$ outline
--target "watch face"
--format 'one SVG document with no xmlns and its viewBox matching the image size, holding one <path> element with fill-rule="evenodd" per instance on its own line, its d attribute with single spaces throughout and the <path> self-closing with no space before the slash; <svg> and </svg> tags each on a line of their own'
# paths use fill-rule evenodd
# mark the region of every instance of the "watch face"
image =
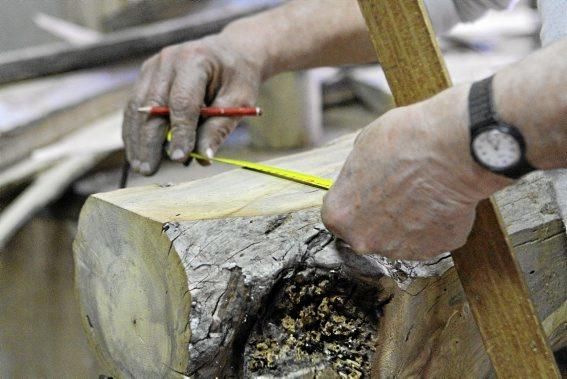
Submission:
<svg viewBox="0 0 567 379">
<path fill-rule="evenodd" d="M 505 169 L 513 166 L 518 163 L 521 158 L 521 148 L 519 143 L 512 135 L 497 129 L 491 129 L 480 133 L 476 136 L 472 144 L 473 151 L 479 161 L 483 164 L 494 169 Z"/>
</svg>

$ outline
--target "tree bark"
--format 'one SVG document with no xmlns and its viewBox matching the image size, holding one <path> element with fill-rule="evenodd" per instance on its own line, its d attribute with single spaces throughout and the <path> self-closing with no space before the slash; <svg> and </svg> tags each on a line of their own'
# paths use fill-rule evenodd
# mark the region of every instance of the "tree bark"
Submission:
<svg viewBox="0 0 567 379">
<path fill-rule="evenodd" d="M 91 344 L 108 368 L 107 376 L 144 377 L 187 375 L 198 377 L 327 377 L 488 376 L 492 369 L 448 253 L 428 262 L 393 261 L 379 256 L 358 256 L 332 237 L 321 223 L 319 211 L 324 191 L 243 170 L 235 170 L 210 178 L 167 187 L 154 186 L 128 189 L 90 196 L 82 212 L 75 244 L 76 280 L 83 321 Z M 537 173 L 496 196 L 550 342 L 557 349 L 567 344 L 565 292 L 567 269 L 565 226 L 558 212 L 549 179 Z M 320 149 L 271 161 L 272 165 L 335 178 L 350 149 L 355 136 L 350 135 Z"/>
</svg>

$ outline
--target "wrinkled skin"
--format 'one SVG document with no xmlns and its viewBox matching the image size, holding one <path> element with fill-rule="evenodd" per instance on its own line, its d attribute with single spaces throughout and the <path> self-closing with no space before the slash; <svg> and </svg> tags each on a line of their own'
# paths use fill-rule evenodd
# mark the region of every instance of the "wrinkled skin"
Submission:
<svg viewBox="0 0 567 379">
<path fill-rule="evenodd" d="M 508 179 L 496 178 L 483 178 L 478 175 L 482 170 L 476 167 L 469 154 L 466 108 L 466 95 L 468 88 L 460 87 L 449 93 L 422 103 L 392 110 L 368 126 L 358 135 L 352 150 L 334 185 L 325 197 L 322 212 L 323 222 L 334 234 L 343 239 L 358 253 L 375 253 L 397 259 L 428 259 L 440 253 L 452 250 L 464 244 L 474 221 L 476 203 Z"/>
<path fill-rule="evenodd" d="M 217 117 L 203 120 L 199 118 L 199 110 L 201 106 L 228 107 L 254 106 L 261 81 L 261 70 L 257 63 L 225 42 L 221 37 L 211 36 L 200 40 L 167 47 L 144 63 L 134 89 L 133 95 L 126 108 L 122 131 L 126 149 L 127 158 L 134 170 L 145 175 L 151 175 L 157 171 L 162 155 L 162 150 L 169 124 L 165 117 L 153 117 L 137 111 L 140 106 L 169 106 L 172 138 L 166 149 L 166 153 L 173 161 L 186 162 L 189 158 L 189 154 L 195 149 L 204 156 L 212 156 L 237 124 L 240 119 Z"/>
</svg>

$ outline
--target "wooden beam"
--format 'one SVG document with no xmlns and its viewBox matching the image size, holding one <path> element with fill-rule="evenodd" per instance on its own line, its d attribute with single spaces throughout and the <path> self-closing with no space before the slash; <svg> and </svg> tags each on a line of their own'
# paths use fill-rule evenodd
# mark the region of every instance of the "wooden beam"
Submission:
<svg viewBox="0 0 567 379">
<path fill-rule="evenodd" d="M 476 220 L 466 245 L 451 254 L 460 278 L 496 373 L 500 377 L 559 377 L 559 371 L 534 308 L 513 252 L 501 227 L 497 211 L 489 200 L 484 200 L 478 205 Z M 370 35 L 398 106 L 402 106 L 426 99 L 449 87 L 451 83 L 422 0 L 358 0 L 370 31 Z"/>
<path fill-rule="evenodd" d="M 106 32 L 115 31 L 144 24 L 146 24 L 193 13 L 216 6 L 226 4 L 228 0 L 220 0 L 212 1 L 208 0 L 200 1 L 170 0 L 141 0 L 133 3 L 128 3 L 111 13 L 103 16 L 100 22 L 102 29 Z"/>
<path fill-rule="evenodd" d="M 0 252 L 3 251 L 7 244 L 16 232 L 41 209 L 50 203 L 58 199 L 71 184 L 77 179 L 84 175 L 109 154 L 102 153 L 100 154 L 93 153 L 87 153 L 72 157 L 55 165 L 39 175 L 35 181 L 14 200 L 0 214 Z"/>
<path fill-rule="evenodd" d="M 0 91 L 0 170 L 25 158 L 34 150 L 57 140 L 112 112 L 122 111 L 132 84 L 139 70 L 129 65 L 121 66 L 103 68 L 39 79 L 2 87 Z"/>
<path fill-rule="evenodd" d="M 66 43 L 52 44 L 5 53 L 0 55 L 0 84 L 20 80 L 97 66 L 125 60 L 153 53 L 165 46 L 199 38 L 209 34 L 219 32 L 228 23 L 238 18 L 270 8 L 278 4 L 278 0 L 255 0 L 250 2 L 229 5 L 204 12 L 145 26 L 133 28 L 107 35 L 97 42 L 81 46 L 72 46 Z"/>
</svg>

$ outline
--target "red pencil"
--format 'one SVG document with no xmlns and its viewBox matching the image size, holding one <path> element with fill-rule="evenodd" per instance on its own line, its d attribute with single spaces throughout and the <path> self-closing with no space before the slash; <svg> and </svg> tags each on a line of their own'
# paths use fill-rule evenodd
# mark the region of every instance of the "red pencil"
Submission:
<svg viewBox="0 0 567 379">
<path fill-rule="evenodd" d="M 213 107 L 202 107 L 200 110 L 200 115 L 204 117 L 231 117 L 254 116 L 258 116 L 262 114 L 262 110 L 258 107 L 229 107 L 225 108 Z M 147 113 L 153 116 L 167 116 L 170 112 L 169 107 L 165 106 L 157 106 L 153 107 L 147 106 L 149 107 L 142 107 L 138 108 L 139 112 Z"/>
</svg>

